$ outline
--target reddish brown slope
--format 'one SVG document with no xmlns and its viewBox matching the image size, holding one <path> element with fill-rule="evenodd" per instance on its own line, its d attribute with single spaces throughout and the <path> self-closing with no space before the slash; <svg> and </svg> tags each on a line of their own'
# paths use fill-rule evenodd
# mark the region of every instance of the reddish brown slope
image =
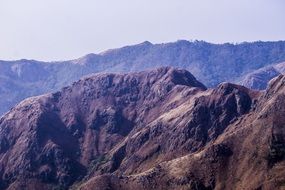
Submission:
<svg viewBox="0 0 285 190">
<path fill-rule="evenodd" d="M 265 94 L 249 90 L 245 88 L 234 84 L 224 83 L 215 89 L 208 90 L 187 71 L 170 68 L 160 68 L 155 70 L 121 75 L 117 74 L 100 74 L 83 79 L 57 93 L 46 95 L 25 100 L 0 119 L 0 189 L 50 189 L 55 188 L 64 189 L 68 187 L 86 189 L 195 189 L 228 189 L 242 187 L 256 187 L 264 184 L 263 180 L 268 180 L 257 175 L 268 175 L 282 159 L 282 140 L 273 141 L 268 144 L 269 137 L 272 133 L 259 129 L 260 124 L 268 124 L 271 120 L 266 117 L 263 122 L 260 118 L 264 111 L 272 109 L 282 118 L 283 102 L 276 98 L 278 93 L 282 95 L 282 87 L 277 80 Z M 264 172 L 260 172 L 259 163 L 263 163 L 264 157 L 256 150 L 257 142 L 261 142 L 260 150 L 268 153 L 266 146 L 273 150 L 264 164 L 271 168 Z M 248 183 L 248 177 L 256 176 L 252 184 Z M 255 164 L 252 154 L 257 156 L 257 166 L 249 164 Z M 270 108 L 265 106 L 276 104 Z M 275 110 L 278 105 L 281 110 Z M 256 122 L 256 127 L 251 126 Z"/>
<path fill-rule="evenodd" d="M 194 95 L 200 91 L 206 90 L 204 86 L 200 83 L 188 72 L 184 70 L 175 70 L 171 68 L 161 68 L 156 70 L 122 75 L 108 74 L 97 75 L 79 81 L 57 93 L 28 99 L 24 101 L 14 108 L 7 114 L 1 118 L 0 125 L 0 180 L 1 188 L 18 188 L 26 183 L 40 185 L 45 189 L 55 185 L 65 188 L 89 173 L 93 172 L 90 167 L 96 164 L 96 160 L 104 158 L 108 159 L 108 165 L 102 172 L 114 171 L 119 167 L 121 160 L 121 155 L 114 150 L 117 145 L 133 134 L 142 129 L 162 114 L 177 107 L 187 100 L 188 96 Z"/>
<path fill-rule="evenodd" d="M 259 190 L 264 189 L 268 190 L 277 189 L 285 189 L 285 113 L 285 76 L 281 75 L 270 82 L 270 85 L 266 91 L 253 105 L 252 111 L 242 116 L 233 123 L 215 140 L 200 151 L 166 162 L 161 163 L 149 170 L 135 175 L 130 175 L 119 177 L 115 175 L 107 175 L 92 178 L 84 184 L 80 186 L 80 189 L 107 189 L 108 185 L 112 189 L 214 189 L 218 190 L 227 189 L 238 189 Z"/>
</svg>

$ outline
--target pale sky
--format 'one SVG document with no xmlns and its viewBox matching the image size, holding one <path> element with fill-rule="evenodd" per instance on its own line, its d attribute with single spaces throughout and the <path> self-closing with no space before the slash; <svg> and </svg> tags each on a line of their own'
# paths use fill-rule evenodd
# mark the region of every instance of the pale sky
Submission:
<svg viewBox="0 0 285 190">
<path fill-rule="evenodd" d="M 33 59 L 48 61 L 67 60 L 77 58 L 89 53 L 98 53 L 104 50 L 139 43 L 147 40 L 153 43 L 159 43 L 176 41 L 180 39 L 191 40 L 197 39 L 216 43 L 229 42 L 257 41 L 259 40 L 266 41 L 285 40 L 285 0 L 0 0 L 0 60 Z"/>
</svg>

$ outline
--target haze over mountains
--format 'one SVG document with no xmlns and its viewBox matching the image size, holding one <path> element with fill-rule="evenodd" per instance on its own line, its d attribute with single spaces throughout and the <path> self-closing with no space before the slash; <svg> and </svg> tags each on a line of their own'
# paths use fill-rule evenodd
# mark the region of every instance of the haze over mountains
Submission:
<svg viewBox="0 0 285 190">
<path fill-rule="evenodd" d="M 285 60 L 285 41 L 271 42 L 260 42 L 236 44 L 213 44 L 201 41 L 190 42 L 186 41 L 176 41 L 178 42 L 163 44 L 153 44 L 146 42 L 140 44 L 107 51 L 100 54 L 90 54 L 76 60 L 48 63 L 31 60 L 5 61 L 0 61 L 0 115 L 7 111 L 13 106 L 28 97 L 58 90 L 88 74 L 99 72 L 121 72 L 138 71 L 161 66 L 170 66 L 188 69 L 195 77 L 209 87 L 215 87 L 220 83 L 225 81 L 232 82 L 237 82 L 241 81 L 250 87 L 255 82 L 244 82 L 243 80 L 249 73 L 266 66 L 279 63 Z M 265 85 L 259 86 L 252 86 L 252 88 L 263 89 Z M 266 81 L 276 75 L 274 74 L 267 77 Z"/>
<path fill-rule="evenodd" d="M 275 64 L 263 67 L 246 75 L 242 81 L 239 83 L 249 88 L 254 89 L 261 90 L 266 88 L 268 84 L 269 81 L 273 78 L 281 74 L 285 73 L 285 62 L 281 62 L 283 63 Z"/>
<path fill-rule="evenodd" d="M 97 74 L 84 78 L 57 92 L 27 99 L 16 106 L 0 119 L 0 189 L 86 189 L 102 190 L 113 189 L 199 189 L 203 190 L 242 189 L 263 189 L 268 190 L 284 188 L 285 174 L 285 114 L 285 76 L 281 75 L 271 81 L 266 91 L 254 91 L 241 86 L 229 83 L 223 83 L 212 89 L 208 89 L 186 70 L 163 67 L 158 69 L 126 74 Z"/>
</svg>

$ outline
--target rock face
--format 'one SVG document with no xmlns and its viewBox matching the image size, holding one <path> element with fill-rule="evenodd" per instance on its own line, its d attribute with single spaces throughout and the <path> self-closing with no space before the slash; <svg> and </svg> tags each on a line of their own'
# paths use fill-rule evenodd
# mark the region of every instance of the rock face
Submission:
<svg viewBox="0 0 285 190">
<path fill-rule="evenodd" d="M 188 70 L 208 87 L 215 87 L 220 83 L 225 81 L 230 82 L 236 82 L 242 79 L 246 74 L 268 65 L 285 61 L 285 41 L 273 42 L 260 42 L 236 44 L 213 44 L 201 41 L 189 42 L 184 40 L 172 43 L 160 44 L 153 44 L 146 42 L 140 44 L 107 51 L 100 54 L 90 54 L 76 60 L 49 63 L 30 60 L 6 61 L 0 61 L 0 114 L 2 114 L 24 99 L 28 97 L 50 92 L 54 92 L 71 83 L 80 79 L 82 76 L 98 72 L 120 72 L 139 71 L 156 67 L 165 66 L 169 66 L 183 68 Z"/>
<path fill-rule="evenodd" d="M 55 93 L 27 99 L 19 104 L 0 119 L 0 189 L 146 189 L 276 189 L 284 187 L 285 145 L 285 114 L 285 77 L 281 75 L 271 82 L 266 92 L 253 91 L 241 86 L 224 82 L 214 89 L 208 89 L 194 78 L 188 71 L 164 67 L 153 70 L 127 74 L 99 74 L 85 78 Z"/>
</svg>

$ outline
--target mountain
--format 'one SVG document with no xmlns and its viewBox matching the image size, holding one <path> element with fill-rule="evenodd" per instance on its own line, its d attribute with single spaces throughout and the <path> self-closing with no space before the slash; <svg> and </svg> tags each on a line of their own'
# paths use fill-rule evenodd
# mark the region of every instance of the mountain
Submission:
<svg viewBox="0 0 285 190">
<path fill-rule="evenodd" d="M 263 93 L 258 94 L 253 102 L 251 110 L 232 121 L 227 127 L 222 134 L 218 136 L 215 140 L 203 147 L 203 149 L 172 160 L 162 162 L 154 167 L 148 170 L 134 174 L 119 176 L 115 174 L 110 174 L 93 177 L 86 182 L 80 185 L 80 189 L 83 190 L 91 188 L 96 189 L 196 189 L 202 190 L 215 189 L 264 189 L 268 190 L 275 189 L 284 189 L 285 159 L 285 135 L 284 131 L 285 117 L 285 76 L 281 75 L 271 81 L 267 90 Z"/>
<path fill-rule="evenodd" d="M 241 86 L 229 83 L 222 83 L 213 89 L 207 89 L 186 70 L 163 67 L 152 70 L 123 74 L 104 73 L 88 76 L 57 92 L 27 99 L 13 108 L 0 119 L 0 189 L 98 189 L 102 190 L 107 189 L 276 189 L 284 187 L 285 136 L 284 132 L 285 120 L 285 76 L 281 75 L 270 82 L 268 89 L 263 92 L 251 90 Z"/>
<path fill-rule="evenodd" d="M 267 86 L 270 80 L 279 75 L 285 73 L 285 62 L 282 62 L 282 63 L 271 65 L 261 68 L 246 75 L 242 81 L 239 83 L 242 85 L 252 89 L 262 90 L 266 89 Z"/>
<path fill-rule="evenodd" d="M 121 72 L 138 71 L 163 66 L 172 66 L 187 69 L 192 72 L 197 79 L 202 82 L 208 87 L 215 87 L 221 82 L 227 81 L 232 82 L 240 81 L 246 74 L 268 65 L 285 61 L 285 41 L 271 42 L 259 42 L 235 44 L 213 44 L 202 41 L 196 41 L 192 42 L 186 41 L 178 41 L 173 43 L 157 44 L 153 44 L 146 42 L 136 45 L 111 50 L 98 54 L 90 54 L 75 60 L 49 63 L 32 60 L 4 61 L 0 61 L 0 114 L 2 114 L 25 98 L 49 92 L 54 92 L 78 80 L 83 76 L 99 72 Z"/>
</svg>

